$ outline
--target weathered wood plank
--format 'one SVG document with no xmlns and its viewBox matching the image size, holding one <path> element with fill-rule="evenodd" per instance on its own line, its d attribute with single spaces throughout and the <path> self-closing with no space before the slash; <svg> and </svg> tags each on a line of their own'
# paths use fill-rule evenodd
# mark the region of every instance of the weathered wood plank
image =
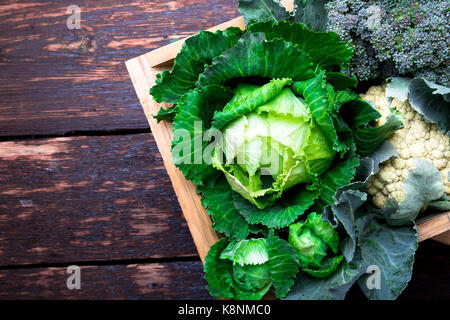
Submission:
<svg viewBox="0 0 450 320">
<path fill-rule="evenodd" d="M 202 263 L 198 262 L 181 262 L 102 266 L 81 266 L 81 290 L 68 290 L 66 286 L 66 267 L 5 270 L 0 270 L 0 299 L 210 299 L 203 276 Z M 448 266 L 450 262 L 450 247 L 428 240 L 419 246 L 414 267 L 413 277 L 405 291 L 400 295 L 400 300 L 422 299 L 435 299 L 446 300 L 450 299 L 450 270 Z M 348 300 L 366 300 L 356 284 L 348 294 Z"/>
<path fill-rule="evenodd" d="M 238 16 L 236 1 L 226 0 L 189 0 L 177 1 L 137 0 L 132 2 L 125 0 L 102 1 L 96 0 L 82 0 L 78 1 L 64 0 L 53 2 L 19 0 L 21 1 L 0 3 L 0 136 L 62 134 L 67 132 L 83 130 L 112 130 L 149 127 L 129 80 L 124 61 L 166 44 L 172 40 L 192 35 L 201 29 L 213 26 Z M 69 30 L 66 25 L 68 5 L 77 4 L 81 10 L 81 29 Z"/>
<path fill-rule="evenodd" d="M 159 48 L 148 53 L 146 55 L 151 67 L 157 67 L 164 66 L 172 64 L 175 58 L 180 51 L 184 43 L 187 38 L 185 38 L 165 46 Z M 241 16 L 236 18 L 207 29 L 209 31 L 214 32 L 218 30 L 224 30 L 230 27 L 236 27 L 244 30 L 245 28 L 244 18 Z M 294 8 L 293 0 L 280 0 L 287 10 L 292 12 Z"/>
<path fill-rule="evenodd" d="M 432 239 L 434 240 L 450 246 L 450 231 L 447 231 L 445 232 L 433 237 Z"/>
<path fill-rule="evenodd" d="M 160 156 L 151 134 L 146 133 L 133 135 L 74 137 L 0 142 L 0 265 L 5 265 L 108 260 L 189 256 L 197 254 Z"/>
<path fill-rule="evenodd" d="M 200 261 L 195 262 L 179 262 L 104 266 L 81 266 L 81 289 L 68 290 L 66 283 L 69 276 L 66 272 L 66 267 L 5 270 L 0 270 L 0 299 L 212 299 L 205 288 L 206 283 L 203 277 L 202 265 Z"/>
<path fill-rule="evenodd" d="M 152 116 L 152 114 L 157 114 L 158 110 L 166 104 L 154 101 L 147 93 L 150 87 L 155 83 L 156 75 L 161 69 L 151 68 L 146 55 L 126 61 L 127 68 L 130 74 L 131 79 L 144 111 L 163 159 L 165 167 L 169 176 L 188 225 L 201 260 L 204 261 L 206 255 L 211 245 L 215 243 L 220 237 L 212 228 L 212 222 L 204 207 L 202 206 L 200 197 L 196 192 L 196 187 L 184 177 L 183 173 L 175 166 L 172 160 L 171 150 L 172 132 L 172 124 L 166 121 L 157 122 Z"/>
<path fill-rule="evenodd" d="M 417 220 L 419 235 L 419 242 L 437 236 L 450 230 L 450 212 L 445 213 L 439 213 L 421 218 Z"/>
</svg>

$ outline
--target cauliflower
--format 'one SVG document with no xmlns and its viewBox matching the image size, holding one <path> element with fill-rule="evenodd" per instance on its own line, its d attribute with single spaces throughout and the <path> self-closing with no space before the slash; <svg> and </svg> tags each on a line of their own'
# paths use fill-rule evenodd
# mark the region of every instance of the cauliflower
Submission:
<svg viewBox="0 0 450 320">
<path fill-rule="evenodd" d="M 444 191 L 446 195 L 450 195 L 450 183 L 448 179 L 448 174 L 450 170 L 450 137 L 445 135 L 441 132 L 436 124 L 426 122 L 421 114 L 420 114 L 412 107 L 408 101 L 402 102 L 394 98 L 390 104 L 385 96 L 386 84 L 380 86 L 375 86 L 370 88 L 366 94 L 362 94 L 361 97 L 366 100 L 371 101 L 375 104 L 382 116 L 378 121 L 378 125 L 382 124 L 386 116 L 390 114 L 390 108 L 395 108 L 404 115 L 404 129 L 398 130 L 388 139 L 396 148 L 399 156 L 398 158 L 393 158 L 381 164 L 379 172 L 372 177 L 367 186 L 367 192 L 372 198 L 374 205 L 380 208 L 383 208 L 387 199 L 392 198 L 401 203 L 405 198 L 405 193 L 403 189 L 403 182 L 406 178 L 409 170 L 413 168 L 413 158 L 421 158 L 430 161 L 440 172 L 443 178 L 444 184 Z"/>
</svg>

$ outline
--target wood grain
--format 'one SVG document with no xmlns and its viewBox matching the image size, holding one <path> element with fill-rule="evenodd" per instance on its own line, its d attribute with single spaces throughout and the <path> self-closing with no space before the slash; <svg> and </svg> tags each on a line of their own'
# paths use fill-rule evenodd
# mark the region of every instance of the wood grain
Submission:
<svg viewBox="0 0 450 320">
<path fill-rule="evenodd" d="M 81 289 L 67 290 L 66 282 L 69 275 L 66 272 L 66 267 L 21 269 L 11 270 L 0 270 L 0 299 L 133 299 L 212 299 L 205 288 L 206 283 L 203 277 L 202 265 L 200 261 L 196 262 L 182 262 L 138 264 L 103 266 L 81 266 Z"/>
<path fill-rule="evenodd" d="M 158 67 L 165 66 L 173 64 L 174 59 L 181 50 L 184 43 L 187 38 L 185 38 L 165 46 L 159 48 L 147 53 L 147 59 L 149 62 L 151 67 Z M 231 20 L 215 26 L 206 30 L 213 32 L 219 30 L 224 30 L 230 27 L 237 27 L 244 31 L 245 27 L 244 18 L 241 16 Z M 293 12 L 294 5 L 292 0 L 281 0 L 281 2 L 285 7 L 289 11 Z"/>
<path fill-rule="evenodd" d="M 175 166 L 172 160 L 171 148 L 172 134 L 172 124 L 165 121 L 158 122 L 151 116 L 157 113 L 161 107 L 166 107 L 166 104 L 160 104 L 153 100 L 148 93 L 150 88 L 155 84 L 156 76 L 162 69 L 155 69 L 150 67 L 146 54 L 137 58 L 127 61 L 126 65 L 132 81 L 150 126 L 164 162 L 164 165 L 171 180 L 173 188 L 176 194 L 193 239 L 201 259 L 203 262 L 211 245 L 219 239 L 219 235 L 212 229 L 212 222 L 205 209 L 201 204 L 200 196 L 196 192 L 195 186 L 189 181 L 184 176 Z"/>
<path fill-rule="evenodd" d="M 137 101 L 128 77 L 124 61 L 169 43 L 173 40 L 189 36 L 204 28 L 213 26 L 238 16 L 236 1 L 226 0 L 180 0 L 176 1 L 144 0 L 114 0 L 108 1 L 92 0 L 28 1 L 0 1 L 0 136 L 58 135 L 75 131 L 98 130 L 104 131 L 125 129 L 148 128 L 148 124 Z M 77 4 L 81 10 L 81 29 L 68 30 L 65 22 L 70 15 L 66 13 L 67 6 Z"/>
<path fill-rule="evenodd" d="M 0 266 L 21 264 L 56 263 L 66 262 L 158 258 L 196 256 L 196 251 L 151 133 L 131 135 L 76 137 L 0 142 Z"/>
<path fill-rule="evenodd" d="M 67 290 L 66 285 L 66 267 L 0 270 L 0 299 L 212 299 L 205 288 L 202 264 L 198 262 L 182 262 L 97 266 L 81 266 L 81 290 Z M 433 299 L 446 300 L 450 299 L 450 270 L 448 266 L 450 262 L 450 247 L 431 241 L 426 241 L 419 246 L 416 256 L 412 279 L 405 290 L 398 299 L 403 300 L 416 300 Z M 356 284 L 347 295 L 347 301 L 366 300 Z"/>
<path fill-rule="evenodd" d="M 417 220 L 419 235 L 419 242 L 437 236 L 450 230 L 450 212 L 445 213 L 440 213 L 434 214 L 430 216 L 424 217 Z"/>
<path fill-rule="evenodd" d="M 450 246 L 450 231 L 446 231 L 446 232 L 440 234 L 433 237 L 432 239 L 434 240 Z"/>
</svg>

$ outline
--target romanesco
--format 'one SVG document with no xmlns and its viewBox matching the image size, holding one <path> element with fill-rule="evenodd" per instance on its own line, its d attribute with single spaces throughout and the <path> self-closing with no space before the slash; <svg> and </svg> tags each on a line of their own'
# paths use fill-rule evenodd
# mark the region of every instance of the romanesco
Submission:
<svg viewBox="0 0 450 320">
<path fill-rule="evenodd" d="M 405 198 L 405 194 L 403 190 L 403 182 L 407 177 L 409 169 L 413 168 L 413 158 L 422 158 L 431 162 L 440 172 L 443 178 L 445 194 L 450 195 L 450 183 L 448 180 L 448 173 L 450 170 L 450 137 L 443 134 L 439 129 L 436 124 L 426 122 L 423 117 L 409 104 L 408 100 L 402 102 L 394 98 L 390 104 L 385 96 L 386 84 L 381 86 L 375 86 L 370 88 L 366 94 L 362 94 L 361 97 L 366 100 L 371 101 L 375 104 L 382 116 L 378 121 L 378 124 L 382 124 L 385 117 L 391 113 L 390 108 L 395 108 L 404 115 L 404 128 L 395 132 L 388 140 L 396 147 L 399 157 L 390 159 L 380 166 L 380 171 L 372 177 L 367 186 L 367 192 L 372 198 L 373 203 L 380 208 L 384 207 L 387 198 L 394 198 L 397 202 L 401 202 Z"/>
</svg>

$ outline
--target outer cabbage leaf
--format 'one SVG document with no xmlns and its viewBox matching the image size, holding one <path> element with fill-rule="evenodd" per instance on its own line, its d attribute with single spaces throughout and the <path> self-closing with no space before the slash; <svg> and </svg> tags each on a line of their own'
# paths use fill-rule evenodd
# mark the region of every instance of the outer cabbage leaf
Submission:
<svg viewBox="0 0 450 320">
<path fill-rule="evenodd" d="M 418 214 L 423 210 L 427 208 L 428 204 L 442 199 L 444 195 L 444 188 L 443 179 L 438 169 L 434 167 L 432 163 L 424 159 L 416 158 L 414 161 L 414 167 L 410 169 L 406 178 L 403 183 L 403 189 L 405 193 L 405 198 L 402 202 L 398 203 L 393 199 L 388 199 L 386 205 L 385 216 L 390 225 L 403 225 L 415 220 Z"/>
<path fill-rule="evenodd" d="M 351 180 L 355 177 L 356 171 L 360 163 L 360 159 L 358 155 L 351 151 L 341 160 L 333 165 L 321 178 L 320 195 L 320 199 L 326 204 L 331 206 L 334 202 L 334 198 L 336 191 L 340 188 L 349 184 Z"/>
<path fill-rule="evenodd" d="M 293 222 L 309 208 L 313 205 L 318 196 L 317 192 L 307 190 L 299 186 L 292 190 L 286 192 L 276 204 L 263 209 L 259 209 L 242 197 L 236 193 L 234 195 L 234 205 L 240 215 L 244 217 L 247 222 L 251 224 L 262 224 L 270 228 L 282 228 L 287 226 Z"/>
<path fill-rule="evenodd" d="M 334 150 L 339 151 L 345 151 L 342 145 L 340 145 L 334 123 L 332 113 L 334 102 L 329 101 L 329 92 L 326 85 L 325 78 L 325 72 L 321 70 L 317 76 L 309 80 L 302 82 L 295 82 L 293 85 L 293 91 L 299 95 L 303 96 L 311 111 L 313 117 L 328 139 L 333 145 Z"/>
<path fill-rule="evenodd" d="M 266 242 L 266 238 L 258 238 L 256 239 L 252 239 L 236 241 L 231 241 L 221 254 L 221 259 L 228 259 L 234 263 L 232 264 L 238 264 L 242 266 L 247 265 L 256 265 L 263 264 L 269 260 Z"/>
<path fill-rule="evenodd" d="M 263 32 L 268 40 L 280 38 L 295 45 L 310 56 L 314 63 L 323 68 L 328 68 L 333 66 L 337 66 L 346 69 L 353 54 L 353 49 L 350 44 L 341 40 L 338 34 L 331 32 L 319 32 L 308 29 L 305 25 L 296 23 L 291 23 L 287 21 L 281 21 L 277 23 L 273 21 L 251 23 L 247 26 L 248 32 Z M 331 72 L 327 79 L 330 78 L 342 83 L 345 81 L 344 87 L 351 85 L 356 86 L 356 78 L 349 78 L 341 73 L 335 72 Z"/>
<path fill-rule="evenodd" d="M 276 296 L 279 298 L 283 298 L 289 291 L 293 285 L 295 277 L 298 272 L 298 259 L 295 250 L 285 241 L 273 235 L 269 235 L 267 239 L 267 249 L 269 257 L 270 274 Z"/>
<path fill-rule="evenodd" d="M 157 102 L 161 102 L 176 103 L 185 93 L 194 88 L 199 75 L 204 69 L 205 65 L 210 64 L 213 58 L 214 58 L 235 45 L 242 34 L 242 30 L 233 27 L 222 31 L 217 31 L 214 33 L 207 31 L 202 31 L 186 40 L 180 52 L 175 59 L 173 67 L 171 71 L 164 71 L 157 75 L 156 85 L 151 88 L 150 93 Z"/>
<path fill-rule="evenodd" d="M 360 259 L 356 259 L 351 263 L 344 263 L 339 266 L 336 271 L 327 278 L 318 278 L 311 276 L 306 273 L 302 272 L 298 275 L 294 285 L 285 299 L 290 300 L 343 300 L 351 287 L 357 280 L 364 271 L 364 264 L 361 258 Z"/>
<path fill-rule="evenodd" d="M 340 72 L 327 72 L 326 76 L 327 82 L 333 86 L 335 90 L 340 91 L 338 90 L 343 90 L 349 88 L 355 88 L 357 85 L 357 80 L 356 76 L 354 76 L 350 77 Z"/>
<path fill-rule="evenodd" d="M 291 15 L 281 4 L 279 0 L 238 0 L 239 5 L 238 8 L 239 13 L 243 16 L 246 23 L 253 20 L 262 21 L 274 20 L 277 21 L 284 20 L 288 20 L 293 19 Z"/>
<path fill-rule="evenodd" d="M 330 0 L 295 0 L 294 4 L 295 6 L 295 21 L 304 23 L 310 28 L 314 30 L 318 30 L 322 31 L 326 29 L 328 21 L 328 12 L 325 6 Z"/>
<path fill-rule="evenodd" d="M 213 221 L 213 229 L 221 233 L 223 233 L 229 238 L 237 240 L 245 239 L 250 234 L 250 227 L 243 217 L 237 211 L 234 206 L 233 192 L 230 187 L 226 179 L 222 177 L 214 186 L 208 186 L 198 187 L 197 190 L 202 193 L 202 197 L 201 201 L 207 212 L 211 217 Z"/>
<path fill-rule="evenodd" d="M 215 58 L 210 66 L 206 67 L 204 72 L 200 76 L 196 85 L 199 89 L 208 84 L 223 84 L 232 79 L 254 76 L 264 77 L 272 79 L 281 78 L 290 78 L 296 81 L 306 80 L 314 76 L 312 60 L 309 55 L 291 43 L 278 39 L 267 41 L 263 33 L 246 33 L 238 42 L 235 46 L 221 55 Z"/>
<path fill-rule="evenodd" d="M 377 109 L 367 102 L 361 99 L 356 99 L 343 105 L 340 109 L 344 116 L 346 122 L 352 129 L 358 153 L 363 156 L 368 156 L 385 140 L 394 132 L 399 129 L 403 128 L 403 117 L 401 113 L 394 110 L 386 119 L 385 123 L 379 126 L 371 127 L 370 122 L 377 119 L 381 116 Z"/>
<path fill-rule="evenodd" d="M 220 110 L 232 97 L 232 91 L 221 86 L 213 85 L 204 87 L 200 90 L 192 90 L 181 98 L 177 105 L 177 114 L 173 123 L 173 129 L 174 135 L 172 143 L 172 154 L 175 165 L 179 167 L 187 179 L 189 179 L 195 184 L 202 185 L 205 179 L 213 175 L 218 174 L 211 164 L 208 164 L 206 160 L 211 159 L 213 149 L 210 145 L 209 155 L 207 147 L 212 143 L 209 141 L 204 141 L 202 134 L 206 129 L 210 128 L 214 111 Z M 189 142 L 184 140 L 189 138 Z"/>
<path fill-rule="evenodd" d="M 176 109 L 175 107 L 171 107 L 169 108 L 160 108 L 157 114 L 152 116 L 157 120 L 158 124 L 161 121 L 167 121 L 172 122 L 174 119 L 176 115 Z"/>
<path fill-rule="evenodd" d="M 234 295 L 232 291 L 233 279 L 233 271 L 232 264 L 227 260 L 220 259 L 221 252 L 229 245 L 224 237 L 211 246 L 205 259 L 205 279 L 208 283 L 207 288 L 211 295 L 216 298 L 233 298 Z"/>
</svg>

